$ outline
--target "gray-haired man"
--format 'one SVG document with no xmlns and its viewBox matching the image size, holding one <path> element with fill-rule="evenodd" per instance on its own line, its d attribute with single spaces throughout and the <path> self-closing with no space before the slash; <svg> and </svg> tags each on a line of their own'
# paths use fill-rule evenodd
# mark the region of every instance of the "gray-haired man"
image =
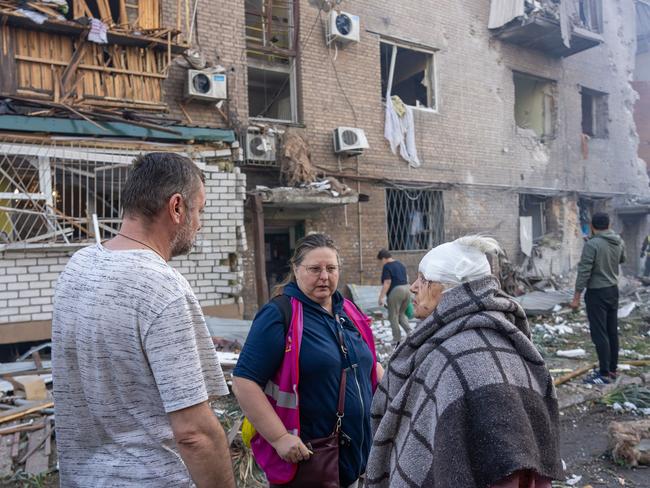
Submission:
<svg viewBox="0 0 650 488">
<path fill-rule="evenodd" d="M 227 394 L 228 390 L 198 302 L 187 281 L 166 263 L 173 257 L 188 252 L 201 225 L 200 216 L 205 205 L 204 176 L 191 160 L 172 153 L 152 153 L 140 157 L 134 162 L 122 195 L 124 217 L 120 232 L 108 242 L 85 248 L 73 256 L 60 277 L 56 288 L 53 323 L 53 365 L 57 442 L 59 454 L 61 486 L 68 488 L 99 486 L 151 488 L 170 487 L 235 487 L 225 433 L 208 405 L 208 397 Z"/>
</svg>

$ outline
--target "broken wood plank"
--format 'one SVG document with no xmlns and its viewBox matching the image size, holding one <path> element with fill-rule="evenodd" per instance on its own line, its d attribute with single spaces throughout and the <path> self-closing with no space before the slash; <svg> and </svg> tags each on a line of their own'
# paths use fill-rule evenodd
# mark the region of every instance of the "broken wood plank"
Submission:
<svg viewBox="0 0 650 488">
<path fill-rule="evenodd" d="M 0 478 L 13 474 L 12 466 L 13 466 L 12 452 L 13 442 L 13 437 L 5 436 L 0 438 Z"/>
<path fill-rule="evenodd" d="M 61 84 L 64 98 L 71 89 L 74 84 L 74 81 L 76 77 L 76 72 L 82 59 L 83 58 L 88 47 L 88 43 L 86 40 L 89 31 L 85 30 L 80 37 L 75 51 L 72 57 L 62 75 L 61 80 Z"/>
<path fill-rule="evenodd" d="M 557 386 L 567 382 L 572 379 L 585 373 L 596 367 L 596 363 L 584 366 L 573 371 L 554 380 L 554 385 Z"/>
<path fill-rule="evenodd" d="M 183 103 L 179 103 L 179 107 L 181 110 L 187 121 L 190 125 L 193 125 L 194 123 L 191 117 L 187 111 Z"/>
<path fill-rule="evenodd" d="M 6 436 L 17 433 L 24 432 L 33 431 L 41 429 L 45 427 L 45 421 L 37 422 L 32 421 L 0 429 L 0 436 Z"/>
<path fill-rule="evenodd" d="M 47 471 L 49 467 L 49 461 L 48 457 L 45 453 L 44 445 L 46 441 L 47 437 L 51 435 L 51 431 L 48 428 L 28 433 L 28 451 L 19 463 L 25 462 L 25 473 L 33 475 L 37 475 Z"/>
<path fill-rule="evenodd" d="M 4 412 L 0 413 L 0 424 L 19 419 L 31 414 L 39 412 L 45 409 L 53 407 L 54 403 L 51 401 L 47 402 L 43 402 L 37 405 L 33 406 L 27 406 L 15 408 L 11 410 Z"/>
<path fill-rule="evenodd" d="M 20 434 L 21 433 L 17 432 L 13 434 L 12 441 L 11 456 L 12 460 L 13 460 L 17 459 L 20 449 Z"/>
<path fill-rule="evenodd" d="M 7 94 L 14 94 L 17 88 L 17 75 L 15 55 L 15 43 L 16 41 L 11 34 L 11 30 L 7 24 L 3 23 L 0 29 L 0 34 L 2 38 L 2 49 L 0 52 L 0 72 L 3 74 L 0 77 L 0 92 Z"/>
</svg>

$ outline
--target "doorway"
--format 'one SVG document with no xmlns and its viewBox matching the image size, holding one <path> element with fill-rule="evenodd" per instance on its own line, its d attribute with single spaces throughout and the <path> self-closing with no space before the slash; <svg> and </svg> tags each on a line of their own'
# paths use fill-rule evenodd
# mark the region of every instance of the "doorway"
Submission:
<svg viewBox="0 0 650 488">
<path fill-rule="evenodd" d="M 283 280 L 290 270 L 289 261 L 294 251 L 296 242 L 305 235 L 305 227 L 304 222 L 300 221 L 296 222 L 266 222 L 264 231 L 266 273 L 267 281 L 271 295 L 275 286 Z"/>
</svg>

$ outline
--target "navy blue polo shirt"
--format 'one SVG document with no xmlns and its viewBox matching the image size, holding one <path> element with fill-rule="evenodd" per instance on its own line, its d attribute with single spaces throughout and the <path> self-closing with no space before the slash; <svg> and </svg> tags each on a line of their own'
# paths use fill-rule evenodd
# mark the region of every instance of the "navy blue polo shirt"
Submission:
<svg viewBox="0 0 650 488">
<path fill-rule="evenodd" d="M 383 265 L 381 279 L 382 285 L 385 280 L 390 279 L 391 283 L 390 287 L 387 293 L 387 297 L 395 287 L 408 284 L 407 275 L 407 271 L 405 267 L 401 262 L 397 261 L 393 261 Z"/>
<path fill-rule="evenodd" d="M 299 299 L 303 305 L 303 335 L 299 360 L 300 376 L 299 384 L 301 437 L 304 441 L 329 436 L 333 431 L 335 424 L 341 369 L 346 363 L 338 343 L 336 319 L 318 304 L 303 294 L 295 283 L 290 283 L 284 290 L 285 295 Z M 349 371 L 347 378 L 344 416 L 341 429 L 351 440 L 349 444 L 340 448 L 340 479 L 342 487 L 350 485 L 364 472 L 372 440 L 370 421 L 372 354 L 357 329 L 343 311 L 343 297 L 338 291 L 333 296 L 333 310 L 340 318 L 350 363 L 355 366 Z M 274 302 L 268 302 L 256 316 L 232 375 L 256 382 L 263 389 L 280 367 L 284 354 L 285 338 L 282 312 Z"/>
</svg>

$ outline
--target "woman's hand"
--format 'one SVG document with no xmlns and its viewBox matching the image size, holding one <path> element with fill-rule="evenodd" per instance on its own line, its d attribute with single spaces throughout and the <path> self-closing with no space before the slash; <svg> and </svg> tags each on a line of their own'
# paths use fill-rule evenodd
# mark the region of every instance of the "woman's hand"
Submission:
<svg viewBox="0 0 650 488">
<path fill-rule="evenodd" d="M 299 437 L 288 433 L 286 433 L 273 442 L 271 442 L 272 447 L 276 450 L 277 454 L 285 461 L 295 463 L 306 460 L 310 458 L 310 452 L 308 449 Z"/>
</svg>

